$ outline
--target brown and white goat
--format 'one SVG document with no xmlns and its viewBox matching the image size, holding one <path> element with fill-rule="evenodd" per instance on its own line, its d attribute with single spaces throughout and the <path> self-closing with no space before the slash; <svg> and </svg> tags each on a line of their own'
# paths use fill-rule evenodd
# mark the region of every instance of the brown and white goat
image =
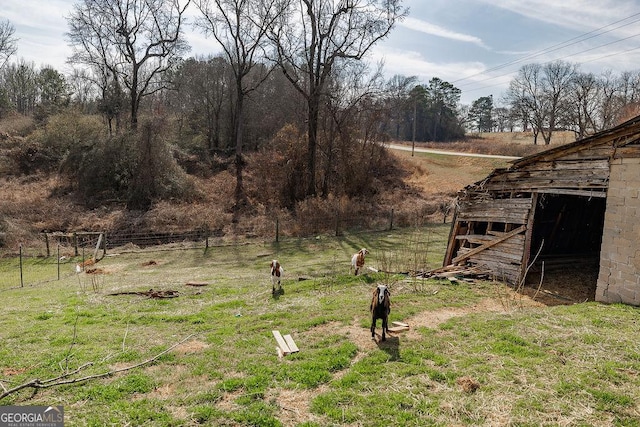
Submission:
<svg viewBox="0 0 640 427">
<path fill-rule="evenodd" d="M 362 249 L 352 256 L 351 262 L 351 266 L 350 270 L 356 269 L 355 270 L 355 275 L 358 275 L 359 270 L 364 267 L 365 261 L 365 257 L 369 252 L 367 249 L 363 248 Z"/>
<path fill-rule="evenodd" d="M 280 291 L 282 290 L 281 281 L 284 271 L 278 260 L 272 260 L 270 265 L 272 288 L 272 294 L 275 295 L 276 291 L 275 285 L 278 284 L 278 290 Z"/>
<path fill-rule="evenodd" d="M 375 340 L 375 331 L 377 319 L 382 319 L 382 331 L 381 340 L 386 341 L 386 332 L 388 332 L 388 317 L 390 313 L 390 293 L 386 285 L 378 285 L 376 289 L 374 290 L 370 306 L 370 309 L 372 316 L 371 330 L 372 340 Z"/>
</svg>

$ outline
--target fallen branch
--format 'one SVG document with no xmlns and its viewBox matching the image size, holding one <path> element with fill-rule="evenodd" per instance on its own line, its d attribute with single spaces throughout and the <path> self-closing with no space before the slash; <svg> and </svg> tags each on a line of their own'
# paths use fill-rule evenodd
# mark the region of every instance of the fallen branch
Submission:
<svg viewBox="0 0 640 427">
<path fill-rule="evenodd" d="M 108 294 L 109 296 L 126 295 L 137 295 L 146 296 L 150 298 L 156 299 L 169 298 L 174 298 L 179 296 L 179 292 L 175 290 L 155 290 L 151 289 L 148 291 L 129 291 L 112 293 Z"/>
<path fill-rule="evenodd" d="M 150 363 L 156 360 L 176 347 L 191 338 L 194 335 L 192 334 L 151 358 L 131 366 L 117 369 L 98 374 L 90 375 L 78 378 L 68 378 L 80 372 L 87 367 L 94 364 L 89 362 L 82 365 L 75 370 L 64 374 L 54 378 L 44 380 L 34 379 L 10 389 L 6 389 L 0 396 L 0 400 L 18 391 L 26 388 L 41 389 L 57 386 L 84 382 L 92 379 L 96 379 L 108 377 L 118 373 L 134 369 Z"/>
</svg>

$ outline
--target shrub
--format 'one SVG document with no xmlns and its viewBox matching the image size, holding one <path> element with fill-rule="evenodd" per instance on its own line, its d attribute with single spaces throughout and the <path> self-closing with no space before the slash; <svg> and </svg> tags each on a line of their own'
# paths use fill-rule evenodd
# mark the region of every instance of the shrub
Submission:
<svg viewBox="0 0 640 427">
<path fill-rule="evenodd" d="M 40 171 L 50 172 L 58 169 L 66 157 L 79 149 L 92 145 L 101 135 L 103 127 L 97 117 L 84 115 L 74 110 L 69 110 L 65 112 L 51 116 L 46 125 L 37 129 L 27 138 L 26 143 L 21 145 L 12 151 L 12 156 L 21 173 L 28 174 Z"/>
<path fill-rule="evenodd" d="M 163 117 L 156 117 L 145 121 L 141 125 L 141 130 L 136 137 L 136 162 L 128 192 L 127 206 L 132 209 L 140 209 L 145 210 L 149 209 L 154 201 L 171 198 L 178 199 L 193 195 L 194 188 L 187 178 L 186 174 L 178 165 L 169 148 L 168 141 L 163 136 L 167 134 L 166 123 Z"/>
<path fill-rule="evenodd" d="M 247 179 L 248 183 L 246 190 L 250 197 L 270 209 L 283 207 L 293 209 L 297 201 L 304 199 L 306 187 L 306 145 L 305 136 L 294 125 L 287 125 L 280 130 L 268 146 L 257 153 L 247 156 L 249 165 L 246 170 L 252 170 L 252 175 Z"/>
</svg>

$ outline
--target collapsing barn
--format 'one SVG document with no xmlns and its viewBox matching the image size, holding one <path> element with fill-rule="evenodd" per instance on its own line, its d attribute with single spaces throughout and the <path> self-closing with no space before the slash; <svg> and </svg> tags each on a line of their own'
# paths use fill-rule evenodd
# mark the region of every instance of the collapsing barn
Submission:
<svg viewBox="0 0 640 427">
<path fill-rule="evenodd" d="M 640 305 L 640 208 L 640 116 L 615 127 L 582 140 L 517 160 L 509 168 L 496 170 L 483 180 L 460 190 L 443 266 L 466 265 L 489 270 L 496 279 L 515 285 L 521 284 L 537 263 L 544 261 L 563 271 L 578 266 L 581 271 L 591 267 L 594 272 L 593 283 L 584 283 L 592 288 L 590 299 L 605 302 L 619 302 Z"/>
</svg>

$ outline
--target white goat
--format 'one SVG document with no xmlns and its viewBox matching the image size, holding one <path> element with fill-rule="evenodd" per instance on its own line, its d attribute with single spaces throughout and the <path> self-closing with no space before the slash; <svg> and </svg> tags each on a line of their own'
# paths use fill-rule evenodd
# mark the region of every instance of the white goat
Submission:
<svg viewBox="0 0 640 427">
<path fill-rule="evenodd" d="M 270 270 L 271 272 L 272 292 L 275 296 L 276 290 L 275 285 L 277 284 L 280 292 L 282 290 L 281 281 L 282 276 L 284 271 L 278 260 L 271 260 Z"/>
<path fill-rule="evenodd" d="M 352 256 L 351 262 L 351 266 L 350 270 L 356 269 L 355 270 L 355 275 L 358 275 L 359 270 L 364 266 L 365 262 L 365 257 L 369 252 L 367 249 L 363 248 L 362 249 Z"/>
</svg>

